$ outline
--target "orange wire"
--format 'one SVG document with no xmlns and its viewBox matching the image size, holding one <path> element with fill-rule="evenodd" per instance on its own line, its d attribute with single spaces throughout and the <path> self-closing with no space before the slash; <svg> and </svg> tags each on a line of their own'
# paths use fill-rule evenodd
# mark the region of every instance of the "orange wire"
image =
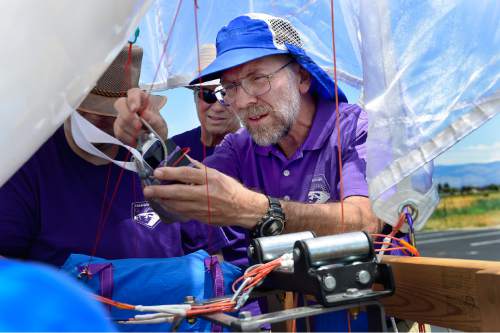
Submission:
<svg viewBox="0 0 500 333">
<path fill-rule="evenodd" d="M 128 310 L 134 310 L 135 308 L 135 306 L 130 304 L 120 302 L 98 295 L 95 294 L 93 295 L 96 300 L 102 303 L 110 305 L 121 309 Z"/>
<path fill-rule="evenodd" d="M 392 230 L 390 234 L 388 235 L 392 237 L 393 236 L 397 233 L 402 226 L 405 220 L 405 214 L 403 213 L 401 213 L 399 217 L 398 223 L 396 225 Z"/>
</svg>

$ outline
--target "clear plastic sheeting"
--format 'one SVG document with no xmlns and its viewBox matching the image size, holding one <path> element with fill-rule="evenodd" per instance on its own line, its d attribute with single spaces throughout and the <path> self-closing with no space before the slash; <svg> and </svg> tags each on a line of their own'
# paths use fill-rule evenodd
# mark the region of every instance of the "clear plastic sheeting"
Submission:
<svg viewBox="0 0 500 333">
<path fill-rule="evenodd" d="M 406 206 L 413 208 L 416 229 L 421 228 L 440 200 L 432 183 L 432 160 L 466 135 L 499 112 L 500 7 L 496 1 L 441 1 L 337 0 L 335 4 L 335 37 L 337 53 L 337 69 L 339 81 L 362 90 L 360 104 L 368 111 L 369 123 L 367 175 L 374 210 L 380 218 L 391 224 L 395 223 L 401 210 Z M 217 31 L 236 16 L 254 11 L 285 17 L 305 36 L 305 48 L 316 62 L 332 73 L 332 49 L 330 1 L 253 1 L 220 0 L 216 1 L 198 1 L 198 20 L 199 44 L 214 43 Z M 197 74 L 197 58 L 193 1 L 184 1 L 179 8 L 179 1 L 157 1 L 141 25 L 145 33 L 143 40 L 153 55 L 150 67 L 155 69 L 170 31 L 170 36 L 154 87 L 160 89 L 180 86 Z M 153 70 L 149 74 L 143 75 L 143 85 L 150 86 L 153 82 Z"/>
<path fill-rule="evenodd" d="M 395 222 L 403 206 L 408 205 L 417 210 L 416 229 L 423 225 L 437 204 L 438 196 L 432 182 L 432 160 L 466 135 L 481 125 L 500 111 L 500 8 L 495 1 L 432 1 L 342 1 L 343 16 L 350 18 L 350 27 L 360 50 L 363 75 L 363 103 L 369 115 L 370 122 L 369 126 L 367 175 L 370 188 L 370 194 L 376 214 L 385 221 Z"/>
<path fill-rule="evenodd" d="M 151 88 L 155 91 L 182 86 L 193 79 L 197 75 L 198 67 L 194 0 L 155 0 L 140 25 L 141 34 L 137 43 L 144 47 L 143 71 L 141 77 L 141 85 L 145 88 Z M 260 12 L 287 18 L 301 33 L 305 40 L 306 49 L 319 65 L 330 71 L 332 70 L 332 55 L 330 7 L 330 0 L 289 1 L 239 0 L 205 0 L 197 2 L 198 8 L 197 12 L 199 40 L 198 45 L 215 44 L 217 32 L 233 18 L 251 12 Z M 338 75 L 354 86 L 360 87 L 362 73 L 358 48 L 354 49 L 337 2 L 335 9 L 338 14 L 336 28 L 337 48 L 342 51 L 336 59 L 340 69 Z M 164 47 L 165 51 L 162 59 Z"/>
<path fill-rule="evenodd" d="M 0 98 L 2 105 L 0 112 L 0 122 L 2 126 L 0 133 L 0 148 L 3 158 L 0 170 L 0 186 L 4 183 L 38 148 L 63 122 L 81 102 L 107 67 L 122 48 L 130 34 L 138 24 L 150 4 L 150 0 L 87 0 L 83 1 L 35 0 L 19 0 L 17 1 L 1 1 L 0 6 L 0 29 L 3 33 L 4 42 L 0 58 L 0 67 L 2 71 L 0 85 Z"/>
</svg>

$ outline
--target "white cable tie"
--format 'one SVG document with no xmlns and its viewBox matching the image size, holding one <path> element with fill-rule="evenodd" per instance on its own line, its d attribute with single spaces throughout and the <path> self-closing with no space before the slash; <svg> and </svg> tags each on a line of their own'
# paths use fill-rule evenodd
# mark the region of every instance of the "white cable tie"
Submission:
<svg viewBox="0 0 500 333">
<path fill-rule="evenodd" d="M 160 313 L 152 313 L 148 314 L 142 314 L 136 315 L 134 316 L 134 320 L 145 320 L 158 318 L 169 317 L 174 317 L 174 316 L 170 314 Z"/>
<path fill-rule="evenodd" d="M 138 324 L 150 324 L 167 323 L 165 322 L 172 323 L 174 319 L 174 317 L 172 316 L 166 316 L 164 317 L 151 319 L 143 320 L 134 320 L 122 321 L 118 321 L 119 324 L 133 324 L 131 325 Z"/>
<path fill-rule="evenodd" d="M 248 292 L 249 293 L 244 293 L 238 300 L 234 309 L 237 311 L 245 304 L 249 297 L 250 293 Z"/>
<path fill-rule="evenodd" d="M 288 269 L 290 269 L 294 267 L 294 263 L 293 259 L 285 259 L 287 260 L 282 260 L 280 266 L 280 267 Z"/>
<path fill-rule="evenodd" d="M 249 277 L 247 277 L 242 283 L 236 291 L 231 299 L 231 301 L 235 301 L 236 299 L 242 291 L 245 286 L 251 281 L 251 278 Z"/>
<path fill-rule="evenodd" d="M 139 305 L 135 307 L 135 310 L 142 312 L 153 312 L 168 313 L 183 316 L 187 315 L 186 314 L 186 310 L 190 310 L 192 305 L 188 304 L 175 304 L 173 305 L 163 305 L 149 306 L 145 306 Z"/>
<path fill-rule="evenodd" d="M 386 249 L 390 246 L 386 244 L 383 244 L 379 252 L 376 257 L 378 263 L 380 263 L 385 253 L 385 249 Z M 385 237 L 383 240 L 384 243 L 391 243 L 391 239 L 389 237 Z"/>
<path fill-rule="evenodd" d="M 394 317 L 390 317 L 390 320 L 393 327 L 394 332 L 397 333 L 398 333 L 398 330 L 397 325 L 395 321 L 395 318 Z"/>
</svg>

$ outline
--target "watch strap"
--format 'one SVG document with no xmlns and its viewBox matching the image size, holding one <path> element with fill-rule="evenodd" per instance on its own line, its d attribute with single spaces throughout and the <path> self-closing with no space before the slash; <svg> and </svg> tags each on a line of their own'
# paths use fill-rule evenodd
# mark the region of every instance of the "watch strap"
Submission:
<svg viewBox="0 0 500 333">
<path fill-rule="evenodd" d="M 285 223 L 285 216 L 279 199 L 267 196 L 269 204 L 268 212 L 263 216 L 260 220 L 255 227 L 252 233 L 253 238 L 278 235 L 282 233 Z"/>
</svg>

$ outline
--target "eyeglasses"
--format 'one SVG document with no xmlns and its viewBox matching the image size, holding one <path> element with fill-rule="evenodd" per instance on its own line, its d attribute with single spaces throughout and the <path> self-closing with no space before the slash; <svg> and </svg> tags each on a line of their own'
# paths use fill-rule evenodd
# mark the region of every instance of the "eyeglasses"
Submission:
<svg viewBox="0 0 500 333">
<path fill-rule="evenodd" d="M 248 95 L 253 96 L 260 96 L 265 94 L 271 90 L 271 80 L 276 74 L 289 65 L 295 61 L 293 59 L 287 63 L 271 73 L 264 75 L 254 75 L 244 78 L 238 83 L 233 83 L 226 85 L 221 85 L 215 89 L 214 93 L 218 101 L 223 105 L 228 106 L 233 103 L 236 97 L 237 93 L 237 88 L 240 86 Z"/>
<path fill-rule="evenodd" d="M 199 98 L 203 100 L 204 102 L 208 104 L 212 104 L 216 102 L 218 100 L 214 93 L 214 91 L 207 88 L 197 88 L 196 90 Z"/>
</svg>

